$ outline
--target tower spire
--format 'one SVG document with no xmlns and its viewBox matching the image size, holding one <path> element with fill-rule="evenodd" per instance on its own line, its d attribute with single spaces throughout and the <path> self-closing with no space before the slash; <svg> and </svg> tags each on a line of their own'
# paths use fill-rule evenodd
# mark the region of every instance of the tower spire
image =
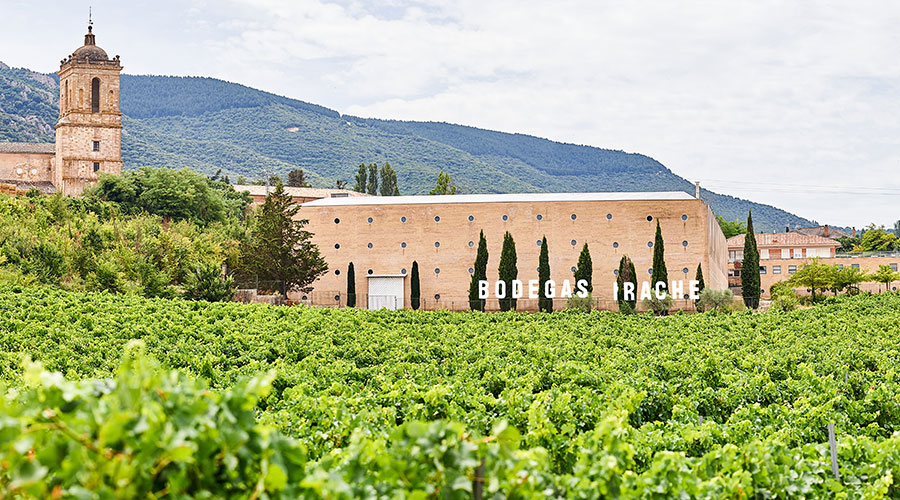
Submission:
<svg viewBox="0 0 900 500">
<path fill-rule="evenodd" d="M 84 45 L 95 45 L 95 37 L 92 32 L 92 9 L 89 5 L 89 15 L 88 32 L 85 37 Z"/>
</svg>

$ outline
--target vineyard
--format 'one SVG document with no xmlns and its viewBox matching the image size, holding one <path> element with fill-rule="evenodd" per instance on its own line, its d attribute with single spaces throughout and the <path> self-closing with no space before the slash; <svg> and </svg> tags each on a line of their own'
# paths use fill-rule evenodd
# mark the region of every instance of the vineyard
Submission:
<svg viewBox="0 0 900 500">
<path fill-rule="evenodd" d="M 566 311 L 550 314 L 371 311 L 196 302 L 48 289 L 1 287 L 0 292 L 0 381 L 9 388 L 0 404 L 0 497 L 124 498 L 900 498 L 900 296 L 892 294 L 831 298 L 814 308 L 790 312 L 676 315 L 660 318 Z M 838 478 L 832 471 L 827 426 L 836 428 Z"/>
</svg>

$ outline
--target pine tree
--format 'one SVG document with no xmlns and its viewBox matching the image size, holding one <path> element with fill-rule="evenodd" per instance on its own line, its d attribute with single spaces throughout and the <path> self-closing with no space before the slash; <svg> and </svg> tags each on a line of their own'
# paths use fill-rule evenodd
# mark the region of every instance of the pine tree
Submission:
<svg viewBox="0 0 900 500">
<path fill-rule="evenodd" d="M 587 289 L 590 294 L 593 290 L 592 283 L 592 261 L 587 242 L 585 243 L 581 251 L 574 276 L 576 285 L 581 280 L 585 280 L 587 283 Z"/>
<path fill-rule="evenodd" d="M 428 193 L 431 195 L 453 195 L 457 194 L 457 188 L 452 182 L 450 175 L 441 170 L 438 176 L 435 187 Z"/>
<path fill-rule="evenodd" d="M 305 172 L 301 169 L 294 169 L 288 172 L 288 178 L 287 185 L 291 187 L 310 187 L 307 181 L 305 176 Z"/>
<path fill-rule="evenodd" d="M 381 175 L 380 196 L 399 196 L 399 192 L 397 183 L 396 173 L 387 161 L 381 168 Z"/>
<path fill-rule="evenodd" d="M 476 255 L 476 259 L 474 264 L 472 278 L 470 283 L 469 294 L 470 310 L 485 311 L 485 299 L 480 299 L 478 293 L 478 283 L 487 279 L 486 271 L 487 273 L 488 252 L 486 242 L 483 231 L 481 231 Z"/>
<path fill-rule="evenodd" d="M 513 296 L 513 282 L 517 277 L 518 273 L 515 243 L 511 234 L 507 231 L 504 236 L 499 265 L 499 280 L 505 282 L 506 288 L 506 293 L 505 298 L 499 300 L 501 311 L 516 310 L 516 300 Z"/>
<path fill-rule="evenodd" d="M 366 191 L 369 195 L 373 195 L 373 196 L 378 194 L 378 169 L 377 164 L 373 163 L 368 166 L 367 182 L 367 186 Z"/>
<path fill-rule="evenodd" d="M 655 289 L 657 282 L 664 282 L 663 290 L 668 290 L 668 278 L 664 255 L 664 245 L 658 218 L 657 223 L 654 245 L 653 259 L 651 279 L 651 287 Z"/>
<path fill-rule="evenodd" d="M 618 295 L 618 302 L 620 311 L 626 314 L 634 312 L 636 305 L 637 296 L 639 293 L 634 265 L 635 264 L 624 254 L 620 261 L 617 275 Z M 634 294 L 632 298 L 628 300 L 625 299 L 625 283 L 632 283 Z"/>
<path fill-rule="evenodd" d="M 347 298 L 346 303 L 347 307 L 356 307 L 355 277 L 354 265 L 351 261 L 348 266 L 347 275 Z"/>
<path fill-rule="evenodd" d="M 748 218 L 743 253 L 743 259 L 741 269 L 741 276 L 742 296 L 745 304 L 748 308 L 755 309 L 759 306 L 760 290 L 759 255 L 752 222 L 752 213 L 748 211 Z"/>
<path fill-rule="evenodd" d="M 698 287 L 698 296 L 705 288 L 705 283 L 703 275 L 702 270 L 701 264 L 698 264 L 696 273 L 695 280 L 699 282 Z M 694 300 L 696 309 L 699 305 L 699 299 Z"/>
<path fill-rule="evenodd" d="M 538 268 L 539 274 L 539 309 L 544 312 L 552 312 L 553 308 L 553 298 L 545 292 L 546 284 L 550 279 L 550 270 L 548 248 L 546 236 L 543 236 L 539 259 L 539 264 Z"/>
<path fill-rule="evenodd" d="M 354 186 L 353 190 L 357 192 L 364 193 L 367 191 L 367 170 L 365 164 L 360 164 L 358 171 L 355 177 L 356 183 Z"/>
<path fill-rule="evenodd" d="M 417 261 L 414 261 L 412 265 L 410 291 L 411 308 L 414 310 L 418 310 L 420 306 L 420 284 L 419 271 Z"/>
</svg>

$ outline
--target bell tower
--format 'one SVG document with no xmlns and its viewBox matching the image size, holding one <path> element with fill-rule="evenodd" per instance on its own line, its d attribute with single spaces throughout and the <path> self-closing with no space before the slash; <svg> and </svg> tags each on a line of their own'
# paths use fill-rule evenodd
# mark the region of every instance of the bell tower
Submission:
<svg viewBox="0 0 900 500">
<path fill-rule="evenodd" d="M 101 173 L 109 173 L 121 175 L 123 166 L 121 159 L 121 138 L 122 124 L 120 108 L 120 73 L 122 69 L 118 55 L 110 59 L 105 51 L 96 45 L 90 22 L 83 46 L 62 61 L 58 74 L 60 85 L 60 112 L 56 130 L 56 155 L 52 181 L 57 191 L 72 196 L 78 196 L 86 187 L 95 184 Z"/>
</svg>

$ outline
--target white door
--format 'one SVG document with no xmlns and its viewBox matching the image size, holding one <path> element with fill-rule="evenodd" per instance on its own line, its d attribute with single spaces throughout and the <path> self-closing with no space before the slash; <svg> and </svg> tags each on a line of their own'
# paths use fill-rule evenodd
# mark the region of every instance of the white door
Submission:
<svg viewBox="0 0 900 500">
<path fill-rule="evenodd" d="M 369 277 L 368 282 L 368 309 L 373 310 L 382 309 L 395 310 L 404 308 L 404 277 Z"/>
</svg>

